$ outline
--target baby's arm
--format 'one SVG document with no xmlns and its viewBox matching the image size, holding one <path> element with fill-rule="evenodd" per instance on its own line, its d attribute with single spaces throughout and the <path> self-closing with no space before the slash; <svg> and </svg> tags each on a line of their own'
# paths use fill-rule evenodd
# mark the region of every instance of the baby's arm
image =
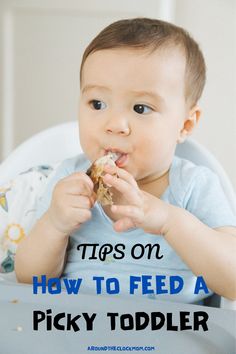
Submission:
<svg viewBox="0 0 236 354">
<path fill-rule="evenodd" d="M 223 296 L 232 300 L 236 300 L 236 281 L 235 277 L 236 271 L 236 259 L 235 255 L 236 249 L 236 228 L 232 227 L 227 227 L 216 229 L 212 229 L 203 223 L 190 213 L 183 209 L 173 207 L 163 231 L 163 235 L 167 241 L 189 267 L 195 275 L 202 275 L 207 283 L 208 287 L 218 294 Z"/>
<path fill-rule="evenodd" d="M 44 274 L 48 277 L 57 277 L 61 275 L 64 265 L 66 252 L 69 236 L 72 232 L 79 228 L 81 224 L 85 222 L 91 218 L 91 209 L 94 203 L 93 190 L 93 184 L 90 178 L 84 173 L 75 173 L 57 182 L 52 195 L 51 205 L 44 215 L 40 218 L 33 228 L 30 233 L 19 245 L 16 253 L 15 262 L 15 270 L 18 281 L 27 283 L 31 283 L 33 275 L 40 275 Z"/>
</svg>

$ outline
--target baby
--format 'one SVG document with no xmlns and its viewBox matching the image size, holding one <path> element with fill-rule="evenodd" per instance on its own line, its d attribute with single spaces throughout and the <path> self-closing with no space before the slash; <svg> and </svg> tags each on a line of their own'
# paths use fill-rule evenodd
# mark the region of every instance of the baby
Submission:
<svg viewBox="0 0 236 354">
<path fill-rule="evenodd" d="M 19 245 L 15 261 L 16 276 L 20 282 L 32 282 L 32 275 L 52 277 L 86 278 L 84 292 L 92 292 L 94 288 L 92 276 L 115 277 L 119 279 L 123 293 L 127 292 L 129 276 L 147 274 L 153 276 L 158 274 L 168 277 L 179 274 L 184 280 L 184 290 L 175 295 L 167 294 L 158 298 L 186 302 L 196 302 L 214 292 L 230 299 L 236 299 L 236 286 L 235 282 L 236 266 L 235 250 L 236 244 L 236 219 L 232 212 L 216 175 L 207 168 L 175 156 L 176 146 L 191 135 L 199 120 L 201 111 L 198 104 L 205 82 L 205 62 L 198 45 L 185 30 L 169 23 L 154 19 L 138 18 L 118 21 L 105 28 L 88 46 L 83 55 L 80 74 L 81 93 L 79 107 L 79 123 L 80 139 L 84 154 L 62 162 L 40 202 L 37 209 L 38 220 L 28 236 Z M 86 172 L 93 161 L 110 153 L 117 154 L 115 165 L 105 165 L 103 182 L 111 188 L 113 204 L 103 206 L 97 202 L 93 182 Z M 113 246 L 125 245 L 125 257 L 111 256 L 104 261 L 90 254 L 82 255 L 84 244 L 99 245 L 109 244 Z M 159 245 L 160 257 L 131 257 L 134 244 L 154 246 Z M 197 275 L 202 275 L 211 293 L 193 294 Z"/>
</svg>

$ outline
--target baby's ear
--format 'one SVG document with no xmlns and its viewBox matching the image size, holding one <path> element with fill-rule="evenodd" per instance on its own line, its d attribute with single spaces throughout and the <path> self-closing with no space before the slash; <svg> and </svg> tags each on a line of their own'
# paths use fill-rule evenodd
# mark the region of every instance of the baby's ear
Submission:
<svg viewBox="0 0 236 354">
<path fill-rule="evenodd" d="M 179 134 L 179 139 L 178 137 L 177 143 L 183 143 L 186 139 L 187 137 L 191 135 L 194 129 L 198 123 L 201 113 L 201 111 L 198 105 L 195 105 L 189 112 L 188 116 L 185 120 L 182 128 Z"/>
</svg>

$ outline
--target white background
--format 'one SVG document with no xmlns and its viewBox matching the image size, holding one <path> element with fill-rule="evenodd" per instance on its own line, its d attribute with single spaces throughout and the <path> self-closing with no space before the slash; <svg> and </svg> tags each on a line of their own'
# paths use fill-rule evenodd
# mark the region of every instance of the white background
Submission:
<svg viewBox="0 0 236 354">
<path fill-rule="evenodd" d="M 236 189 L 236 103 L 236 20 L 236 0 L 230 0 L 112 0 L 0 0 L 0 68 L 1 72 L 0 89 L 0 127 L 1 131 L 0 146 L 0 161 L 4 159 L 16 146 L 35 133 L 56 124 L 77 119 L 79 84 L 79 69 L 82 53 L 89 42 L 103 27 L 117 19 L 130 17 L 145 16 L 166 19 L 186 28 L 199 43 L 205 55 L 207 67 L 207 83 L 201 103 L 203 110 L 202 118 L 194 137 L 214 153 L 225 169 Z"/>
</svg>

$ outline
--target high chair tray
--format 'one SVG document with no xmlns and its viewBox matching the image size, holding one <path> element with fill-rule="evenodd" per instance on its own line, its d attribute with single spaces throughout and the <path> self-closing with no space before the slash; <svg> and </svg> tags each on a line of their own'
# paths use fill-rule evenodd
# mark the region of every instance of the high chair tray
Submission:
<svg viewBox="0 0 236 354">
<path fill-rule="evenodd" d="M 236 352 L 235 332 L 236 320 L 234 311 L 217 309 L 194 305 L 143 299 L 125 298 L 115 298 L 110 295 L 105 296 L 80 294 L 76 295 L 70 295 L 63 293 L 56 295 L 47 294 L 33 295 L 32 286 L 30 285 L 0 283 L 0 337 L 0 353 L 9 354 L 17 353 L 22 354 L 83 354 L 91 351 L 110 352 L 118 351 L 129 352 L 150 352 L 164 354 L 181 354 L 185 353 L 192 354 L 232 354 Z M 199 311 L 205 312 L 209 317 L 207 322 L 208 330 L 180 330 L 180 313 L 190 312 L 189 322 L 184 325 L 193 325 L 194 313 Z M 151 329 L 151 314 L 162 314 L 166 319 L 167 313 L 171 313 L 172 319 L 172 330 L 168 330 L 165 323 L 161 329 Z M 150 320 L 145 329 L 128 329 L 129 319 L 134 318 L 134 325 L 144 326 L 145 319 L 144 312 Z M 68 314 L 72 320 L 78 315 L 77 322 L 79 330 L 75 331 L 73 326 L 68 330 Z M 91 317 L 96 314 L 89 331 L 85 318 L 86 314 Z M 112 313 L 116 327 L 115 331 L 111 329 L 111 322 L 108 313 Z M 64 315 L 59 322 L 65 328 L 55 329 L 56 319 Z M 130 315 L 123 322 L 125 329 L 121 329 L 121 317 L 124 313 Z M 37 330 L 33 330 L 33 316 L 37 312 Z M 173 330 L 174 325 L 178 325 L 178 331 Z M 139 314 L 141 323 L 137 324 Z M 45 314 L 45 320 L 42 319 Z"/>
</svg>

